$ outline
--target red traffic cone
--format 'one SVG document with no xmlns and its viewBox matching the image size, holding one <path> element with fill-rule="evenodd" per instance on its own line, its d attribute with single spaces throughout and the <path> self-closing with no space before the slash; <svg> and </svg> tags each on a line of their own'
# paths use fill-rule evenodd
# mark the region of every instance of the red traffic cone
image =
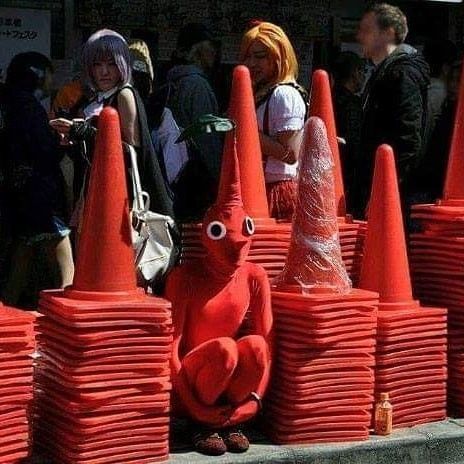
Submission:
<svg viewBox="0 0 464 464">
<path fill-rule="evenodd" d="M 318 69 L 313 73 L 312 80 L 309 112 L 311 116 L 316 116 L 322 119 L 326 127 L 327 135 L 330 148 L 331 148 L 334 165 L 335 195 L 335 202 L 337 209 L 337 217 L 344 217 L 346 214 L 346 208 L 344 188 L 339 149 L 338 145 L 336 128 L 329 77 L 326 71 Z"/>
<path fill-rule="evenodd" d="M 132 246 L 127 187 L 124 160 L 120 132 L 119 117 L 117 111 L 108 107 L 103 110 L 99 117 L 97 137 L 84 213 L 82 232 L 79 243 L 75 275 L 72 290 L 75 298 L 75 292 L 128 292 L 133 293 L 137 290 L 134 262 L 134 252 Z"/>
<path fill-rule="evenodd" d="M 364 250 L 359 287 L 363 289 L 374 291 L 380 293 L 380 301 L 382 309 L 386 309 L 382 303 L 392 303 L 392 309 L 399 309 L 397 305 L 418 305 L 413 300 L 408 260 L 399 193 L 393 150 L 389 145 L 384 144 L 379 147 L 377 151 L 369 209 L 367 235 Z"/>
<path fill-rule="evenodd" d="M 310 117 L 305 126 L 304 137 L 302 145 L 299 174 L 297 203 L 292 226 L 292 238 L 285 267 L 279 279 L 279 283 L 290 285 L 299 284 L 303 288 L 312 291 L 322 289 L 328 292 L 341 293 L 348 293 L 352 287 L 342 260 L 338 231 L 337 216 L 335 204 L 335 199 L 333 162 L 325 128 L 323 121 L 317 117 Z"/>
<path fill-rule="evenodd" d="M 459 206 L 464 206 L 464 184 L 463 180 L 464 176 L 464 61 L 461 71 L 460 84 L 458 102 L 455 117 L 454 127 L 447 169 L 443 195 L 443 204 L 447 204 Z"/>
<path fill-rule="evenodd" d="M 236 121 L 236 139 L 237 153 L 240 169 L 242 196 L 245 210 L 252 218 L 269 218 L 268 203 L 267 201 L 261 151 L 255 107 L 249 70 L 244 65 L 234 67 L 229 110 L 229 117 Z"/>
</svg>

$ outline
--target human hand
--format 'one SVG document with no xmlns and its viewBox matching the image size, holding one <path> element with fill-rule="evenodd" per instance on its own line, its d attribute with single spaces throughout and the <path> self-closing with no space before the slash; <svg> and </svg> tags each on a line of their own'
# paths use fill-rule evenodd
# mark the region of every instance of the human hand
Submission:
<svg viewBox="0 0 464 464">
<path fill-rule="evenodd" d="M 65 136 L 69 135 L 70 130 L 73 124 L 73 121 L 63 118 L 57 118 L 49 121 L 50 126 L 60 134 Z"/>
</svg>

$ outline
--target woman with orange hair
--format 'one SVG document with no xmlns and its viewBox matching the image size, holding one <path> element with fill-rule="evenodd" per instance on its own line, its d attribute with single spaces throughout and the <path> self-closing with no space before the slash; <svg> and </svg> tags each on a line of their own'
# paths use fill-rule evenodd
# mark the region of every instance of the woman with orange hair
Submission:
<svg viewBox="0 0 464 464">
<path fill-rule="evenodd" d="M 287 36 L 280 27 L 268 22 L 260 22 L 245 33 L 242 39 L 240 50 L 240 59 L 250 70 L 256 104 L 261 146 L 265 165 L 265 179 L 271 216 L 278 219 L 291 220 L 296 198 L 296 179 L 298 163 L 298 156 L 307 105 L 303 96 L 305 92 L 296 82 L 298 71 L 298 64 L 294 50 Z"/>
</svg>

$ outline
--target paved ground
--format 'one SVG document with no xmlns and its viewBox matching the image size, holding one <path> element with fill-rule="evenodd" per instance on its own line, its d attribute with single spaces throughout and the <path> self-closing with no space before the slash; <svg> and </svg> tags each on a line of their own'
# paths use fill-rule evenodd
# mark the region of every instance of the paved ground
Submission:
<svg viewBox="0 0 464 464">
<path fill-rule="evenodd" d="M 367 441 L 348 444 L 324 445 L 316 445 L 301 447 L 276 446 L 267 443 L 258 437 L 258 443 L 254 444 L 246 454 L 240 455 L 227 454 L 218 458 L 207 457 L 191 452 L 179 446 L 174 448 L 171 457 L 170 463 L 207 464 L 211 463 L 220 464 L 262 464 L 266 463 L 279 464 L 406 464 L 464 464 L 464 420 L 449 419 L 444 421 L 411 428 L 398 430 L 388 437 L 381 437 L 373 436 Z"/>
<path fill-rule="evenodd" d="M 464 464 L 464 420 L 448 419 L 448 420 L 396 431 L 388 437 L 380 437 L 372 436 L 369 441 L 346 444 L 301 446 L 296 447 L 278 446 L 267 443 L 262 436 L 257 434 L 253 437 L 254 443 L 246 454 L 239 455 L 227 454 L 221 457 L 206 457 L 190 451 L 185 441 L 185 432 L 181 424 L 175 427 L 174 435 L 178 438 L 172 448 L 170 464 L 314 464 Z M 37 458 L 25 464 L 55 464 L 41 458 Z"/>
</svg>

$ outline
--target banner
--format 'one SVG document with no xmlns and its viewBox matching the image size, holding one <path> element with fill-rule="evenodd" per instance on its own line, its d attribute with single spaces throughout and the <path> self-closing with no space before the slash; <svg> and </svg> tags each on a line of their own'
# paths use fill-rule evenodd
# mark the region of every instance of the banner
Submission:
<svg viewBox="0 0 464 464">
<path fill-rule="evenodd" d="M 0 81 L 4 81 L 8 64 L 15 55 L 21 52 L 32 51 L 36 51 L 50 57 L 51 12 L 47 10 L 42 10 L 15 8 L 6 8 L 0 7 Z"/>
</svg>

